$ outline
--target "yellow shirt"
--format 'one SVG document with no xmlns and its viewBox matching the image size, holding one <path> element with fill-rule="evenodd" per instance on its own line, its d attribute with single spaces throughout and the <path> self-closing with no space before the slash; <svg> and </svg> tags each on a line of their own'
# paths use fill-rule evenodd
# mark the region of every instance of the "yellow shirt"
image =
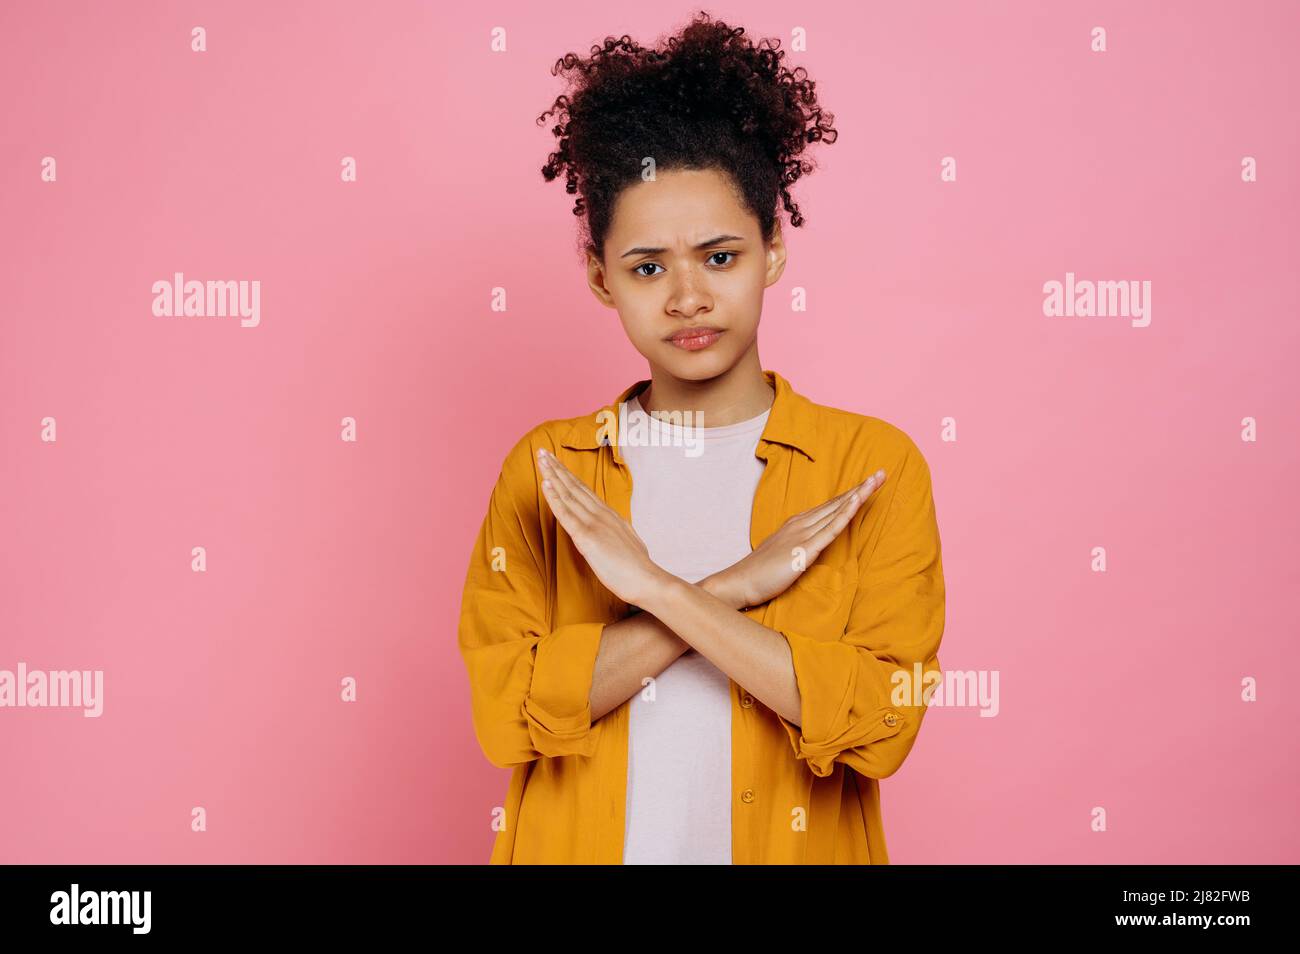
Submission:
<svg viewBox="0 0 1300 954">
<path fill-rule="evenodd" d="M 937 654 L 944 626 L 945 588 L 929 468 L 917 446 L 904 432 L 883 420 L 817 404 L 794 391 L 782 375 L 764 370 L 776 396 L 755 452 L 766 464 L 752 503 L 751 546 L 756 548 L 789 517 L 820 504 L 883 468 L 888 476 L 841 533 L 781 596 L 743 612 L 787 639 L 801 696 L 801 725 L 791 724 L 732 681 L 732 857 L 735 864 L 888 864 L 878 782 L 898 770 L 916 740 L 939 665 Z M 594 414 L 540 423 L 521 438 L 506 456 L 469 562 L 457 637 L 469 674 L 475 735 L 490 763 L 513 769 L 490 864 L 620 864 L 625 830 L 629 702 L 591 723 L 589 695 L 602 629 L 631 611 L 596 579 L 544 501 L 536 461 L 537 448 L 545 447 L 624 519 L 630 519 L 631 479 L 618 442 L 619 405 L 650 383 L 643 379 Z"/>
</svg>

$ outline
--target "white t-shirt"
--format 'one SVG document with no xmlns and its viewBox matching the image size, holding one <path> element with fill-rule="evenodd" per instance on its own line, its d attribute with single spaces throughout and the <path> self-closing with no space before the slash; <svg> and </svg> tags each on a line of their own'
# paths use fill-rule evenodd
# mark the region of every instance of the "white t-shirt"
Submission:
<svg viewBox="0 0 1300 954">
<path fill-rule="evenodd" d="M 624 864 L 731 864 L 731 679 L 702 655 L 691 648 L 655 678 L 653 702 L 645 699 L 645 689 L 631 699 Z M 632 475 L 631 522 L 656 564 L 693 583 L 749 555 L 753 496 L 765 464 L 754 453 L 770 410 L 752 419 L 720 427 L 685 428 L 647 416 L 646 430 L 656 435 L 658 444 L 624 446 L 621 451 Z M 646 414 L 635 397 L 628 401 L 629 431 L 636 416 Z M 682 437 L 700 441 L 701 448 L 689 451 Z"/>
</svg>

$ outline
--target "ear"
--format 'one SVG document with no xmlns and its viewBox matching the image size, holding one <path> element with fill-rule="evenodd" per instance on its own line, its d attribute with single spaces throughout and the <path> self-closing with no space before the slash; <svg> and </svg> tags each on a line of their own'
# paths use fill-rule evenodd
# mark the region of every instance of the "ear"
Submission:
<svg viewBox="0 0 1300 954">
<path fill-rule="evenodd" d="M 779 217 L 774 223 L 772 237 L 765 245 L 766 253 L 766 267 L 765 287 L 769 287 L 779 280 L 785 267 L 787 252 L 782 233 Z"/>
<path fill-rule="evenodd" d="M 610 308 L 615 307 L 612 295 L 607 287 L 605 270 L 602 261 L 590 245 L 587 249 L 587 276 L 589 288 L 598 301 Z"/>
</svg>

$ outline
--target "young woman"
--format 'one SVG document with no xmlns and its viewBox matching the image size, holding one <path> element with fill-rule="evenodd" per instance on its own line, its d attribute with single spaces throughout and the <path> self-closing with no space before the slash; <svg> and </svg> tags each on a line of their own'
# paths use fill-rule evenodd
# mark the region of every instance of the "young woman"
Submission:
<svg viewBox="0 0 1300 954">
<path fill-rule="evenodd" d="M 469 563 L 458 640 L 469 672 L 475 733 L 490 762 L 514 770 L 505 804 L 494 815 L 497 837 L 491 863 L 887 863 L 878 781 L 900 768 L 920 729 L 944 624 L 944 581 L 929 469 L 911 438 L 883 420 L 816 404 L 759 361 L 757 334 L 764 289 L 779 280 L 787 257 L 776 209 L 780 200 L 796 227 L 803 221 L 787 187 L 813 166 L 801 158 L 807 144 L 836 137 L 802 69 L 785 69 L 778 46 L 701 15 L 657 50 L 610 37 L 585 60 L 569 53 L 555 67 L 576 73 L 575 91 L 555 100 L 557 148 L 542 171 L 549 181 L 563 172 L 586 230 L 587 280 L 598 301 L 614 309 L 650 372 L 594 414 L 537 424 L 507 454 Z"/>
</svg>

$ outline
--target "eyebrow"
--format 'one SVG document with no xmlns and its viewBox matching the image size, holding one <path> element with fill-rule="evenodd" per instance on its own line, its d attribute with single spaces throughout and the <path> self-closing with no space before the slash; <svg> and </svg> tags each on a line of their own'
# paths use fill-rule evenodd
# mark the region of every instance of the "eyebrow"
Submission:
<svg viewBox="0 0 1300 954">
<path fill-rule="evenodd" d="M 698 244 L 693 248 L 700 250 L 729 241 L 744 241 L 743 237 L 735 235 L 722 234 Z M 636 254 L 660 254 L 666 252 L 668 248 L 658 247 L 635 247 L 622 254 L 621 259 Z"/>
</svg>

